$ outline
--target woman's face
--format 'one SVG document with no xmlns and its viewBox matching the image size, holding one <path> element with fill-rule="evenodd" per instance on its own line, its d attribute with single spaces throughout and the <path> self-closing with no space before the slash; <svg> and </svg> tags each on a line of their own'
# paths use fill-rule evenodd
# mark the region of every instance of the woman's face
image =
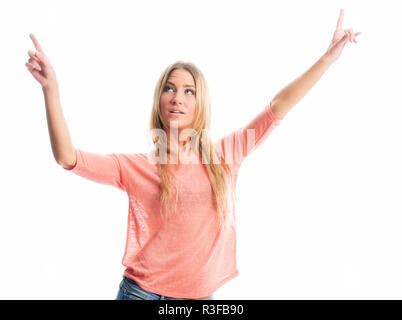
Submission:
<svg viewBox="0 0 402 320">
<path fill-rule="evenodd" d="M 160 97 L 160 104 L 162 119 L 162 121 L 165 127 L 165 130 L 169 131 L 169 128 L 177 128 L 179 133 L 183 128 L 190 128 L 193 121 L 196 106 L 195 83 L 191 73 L 183 69 L 174 69 L 171 73 L 168 79 Z M 174 113 L 173 110 L 178 110 L 179 112 Z"/>
</svg>

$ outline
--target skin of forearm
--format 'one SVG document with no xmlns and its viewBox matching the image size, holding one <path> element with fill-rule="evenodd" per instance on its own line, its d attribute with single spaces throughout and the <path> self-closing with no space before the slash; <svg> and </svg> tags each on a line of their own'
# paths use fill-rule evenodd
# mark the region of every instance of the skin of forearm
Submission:
<svg viewBox="0 0 402 320">
<path fill-rule="evenodd" d="M 304 73 L 295 80 L 282 89 L 272 100 L 272 111 L 279 119 L 283 119 L 286 114 L 305 96 L 318 81 L 331 65 L 333 62 L 325 54 L 319 58 L 317 62 Z"/>
<path fill-rule="evenodd" d="M 57 85 L 54 86 L 43 88 L 44 97 L 45 101 L 46 113 L 48 128 L 53 155 L 57 163 L 62 165 L 75 163 L 75 154 L 67 125 L 62 110 L 60 99 L 59 89 Z"/>
</svg>

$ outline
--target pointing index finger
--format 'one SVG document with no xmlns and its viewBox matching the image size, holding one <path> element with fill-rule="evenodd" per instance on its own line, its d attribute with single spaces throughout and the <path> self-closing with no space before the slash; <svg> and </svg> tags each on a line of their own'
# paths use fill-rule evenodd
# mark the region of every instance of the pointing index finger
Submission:
<svg viewBox="0 0 402 320">
<path fill-rule="evenodd" d="M 337 23 L 337 29 L 342 29 L 343 18 L 344 14 L 344 10 L 342 9 L 341 8 Z"/>
<path fill-rule="evenodd" d="M 37 51 L 44 53 L 43 52 L 43 51 L 38 41 L 34 35 L 32 34 L 29 35 L 34 44 L 35 47 Z"/>
</svg>

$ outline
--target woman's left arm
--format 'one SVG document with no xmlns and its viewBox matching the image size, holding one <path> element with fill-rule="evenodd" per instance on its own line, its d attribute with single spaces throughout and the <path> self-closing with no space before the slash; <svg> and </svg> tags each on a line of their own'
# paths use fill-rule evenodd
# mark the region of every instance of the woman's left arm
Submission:
<svg viewBox="0 0 402 320">
<path fill-rule="evenodd" d="M 333 38 L 328 49 L 323 56 L 320 57 L 318 61 L 303 74 L 280 91 L 272 100 L 271 104 L 273 113 L 278 119 L 282 120 L 287 113 L 303 98 L 318 81 L 331 65 L 331 64 L 338 59 L 342 51 L 348 40 L 351 42 L 357 43 L 356 37 L 362 32 L 353 33 L 353 29 L 342 29 L 342 24 L 344 12 L 343 9 L 341 9 L 336 28 Z"/>
</svg>

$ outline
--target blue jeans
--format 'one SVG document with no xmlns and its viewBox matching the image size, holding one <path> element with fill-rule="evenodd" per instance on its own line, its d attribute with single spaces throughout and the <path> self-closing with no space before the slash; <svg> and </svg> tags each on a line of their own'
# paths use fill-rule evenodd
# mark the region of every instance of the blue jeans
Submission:
<svg viewBox="0 0 402 320">
<path fill-rule="evenodd" d="M 120 284 L 118 293 L 115 300 L 187 300 L 184 299 L 169 297 L 149 292 L 143 289 L 133 280 L 124 276 Z M 213 294 L 207 299 L 201 299 L 204 300 L 214 300 Z"/>
</svg>

